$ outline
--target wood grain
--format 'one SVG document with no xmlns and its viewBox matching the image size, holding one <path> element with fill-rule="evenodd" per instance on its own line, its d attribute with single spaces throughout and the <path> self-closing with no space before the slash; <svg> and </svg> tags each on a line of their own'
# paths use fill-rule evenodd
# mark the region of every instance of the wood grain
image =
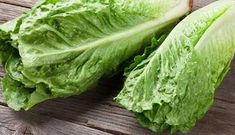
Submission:
<svg viewBox="0 0 235 135">
<path fill-rule="evenodd" d="M 193 0 L 193 10 L 196 10 L 209 4 L 217 0 Z"/>
<path fill-rule="evenodd" d="M 35 114 L 30 112 L 14 112 L 8 108 L 3 106 L 0 106 L 0 113 L 1 111 L 0 120 L 0 134 L 3 135 L 12 135 L 13 133 L 16 135 L 25 135 L 25 133 L 29 134 L 38 135 L 60 135 L 69 134 L 73 135 L 78 134 L 85 134 L 89 133 L 91 135 L 109 135 L 111 134 L 102 131 L 91 128 L 73 123 L 61 120 L 46 116 L 43 116 L 39 114 Z"/>
<path fill-rule="evenodd" d="M 60 99 L 48 101 L 41 104 L 33 108 L 30 112 L 31 112 L 67 121 L 93 128 L 115 134 L 152 134 L 151 132 L 141 127 L 137 122 L 132 113 L 130 113 L 124 109 L 120 108 L 114 103 L 112 99 L 116 94 L 120 88 L 116 88 L 112 88 L 104 86 L 98 86 L 90 91 L 81 95 L 72 97 L 65 99 Z M 112 79 L 117 79 L 117 81 L 121 81 L 120 77 L 114 78 Z M 115 84 L 120 85 L 120 82 Z M 115 80 L 111 82 L 115 83 Z M 0 100 L 3 100 L 1 96 Z"/>
<path fill-rule="evenodd" d="M 28 8 L 32 7 L 33 4 L 36 3 L 37 0 L 0 0 L 0 2 L 9 4 L 17 6 L 25 7 Z"/>
<path fill-rule="evenodd" d="M 141 127 L 136 120 L 133 114 L 120 107 L 113 102 L 113 97 L 117 95 L 122 85 L 122 79 L 121 75 L 102 82 L 92 90 L 78 96 L 75 96 L 64 99 L 51 100 L 38 105 L 28 112 L 14 112 L 7 108 L 0 93 L 0 134 L 9 135 L 13 134 L 17 135 L 26 134 L 40 135 L 49 134 L 53 135 L 54 134 L 58 135 L 63 134 L 73 135 L 80 134 L 114 134 L 137 135 L 147 135 L 156 134 Z M 198 122 L 195 128 L 187 135 L 234 135 L 235 133 L 235 77 L 235 59 L 231 65 L 231 70 L 224 80 L 221 86 L 217 91 L 215 98 L 215 102 L 213 106 L 204 118 Z M 0 0 L 0 23 L 14 18 L 26 11 L 28 7 L 32 6 L 35 0 Z M 208 4 L 216 0 L 194 0 L 194 4 L 193 9 L 195 10 Z M 3 77 L 3 71 L 0 69 L 0 77 Z"/>
<path fill-rule="evenodd" d="M 19 16 L 25 11 L 28 9 L 26 8 L 17 6 L 4 3 L 0 3 L 0 23 L 7 22 L 5 21 L 11 20 Z"/>
</svg>

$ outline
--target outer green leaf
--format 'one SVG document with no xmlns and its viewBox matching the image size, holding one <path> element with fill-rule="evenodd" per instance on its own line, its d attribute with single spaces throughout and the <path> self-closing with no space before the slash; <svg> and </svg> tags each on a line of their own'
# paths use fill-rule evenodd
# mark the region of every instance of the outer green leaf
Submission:
<svg viewBox="0 0 235 135">
<path fill-rule="evenodd" d="M 47 64 L 53 64 L 62 63 L 77 57 L 88 50 L 100 47 L 120 45 L 119 41 L 122 41 L 122 46 L 125 46 L 129 44 L 133 44 L 138 47 L 135 49 L 137 50 L 143 46 L 143 42 L 147 42 L 146 38 L 162 28 L 174 22 L 181 16 L 189 11 L 189 1 L 175 0 L 168 1 L 164 0 L 149 0 L 145 1 L 133 0 L 101 0 L 97 1 L 89 0 L 62 0 L 64 1 L 59 1 L 55 4 L 43 4 L 29 14 L 27 18 L 24 19 L 21 25 L 19 33 L 19 50 L 23 63 L 25 67 L 41 66 Z M 176 9 L 177 13 L 173 13 Z"/>
<path fill-rule="evenodd" d="M 235 51 L 235 2 L 231 0 L 221 0 L 210 5 L 193 13 L 177 25 L 158 49 L 134 68 L 128 75 L 122 91 L 116 98 L 117 102 L 131 111 L 135 113 L 139 121 L 143 126 L 155 131 L 162 131 L 167 128 L 171 129 L 171 132 L 179 131 L 184 132 L 188 131 L 195 125 L 196 121 L 203 117 L 213 102 L 215 90 L 218 87 L 229 68 L 230 63 L 233 58 Z"/>
<path fill-rule="evenodd" d="M 45 0 L 37 5 L 22 18 L 18 27 L 9 35 L 12 41 L 10 45 L 18 49 L 14 52 L 6 63 L 7 77 L 4 78 L 4 95 L 9 106 L 16 110 L 22 109 L 28 109 L 37 103 L 50 98 L 63 97 L 82 93 L 92 87 L 101 79 L 107 75 L 114 73 L 120 65 L 134 55 L 139 53 L 147 46 L 151 39 L 156 33 L 160 35 L 167 29 L 175 24 L 181 16 L 185 15 L 190 10 L 189 3 L 190 0 L 147 0 L 143 1 L 137 0 Z"/>
</svg>

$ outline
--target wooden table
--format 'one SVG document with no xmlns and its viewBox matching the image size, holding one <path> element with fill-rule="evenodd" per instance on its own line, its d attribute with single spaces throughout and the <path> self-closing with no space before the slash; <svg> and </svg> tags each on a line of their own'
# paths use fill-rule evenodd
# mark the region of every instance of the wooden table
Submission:
<svg viewBox="0 0 235 135">
<path fill-rule="evenodd" d="M 114 103 L 112 99 L 118 92 L 121 88 L 122 80 L 121 75 L 102 82 L 94 89 L 79 96 L 69 97 L 71 98 L 53 100 L 45 102 L 35 107 L 31 110 L 27 112 L 15 112 L 8 108 L 0 94 L 0 135 L 46 135 L 85 135 L 89 134 L 100 135 L 116 134 L 135 135 L 148 135 L 157 134 L 143 128 L 138 124 L 133 114 L 118 106 Z M 230 72 L 226 77 L 222 85 L 218 90 L 215 98 L 215 102 L 213 106 L 204 118 L 198 122 L 195 128 L 187 135 L 235 135 L 235 59 Z M 0 22 L 3 23 L 18 16 L 33 5 L 36 0 L 0 0 Z M 195 10 L 208 4 L 216 0 L 194 0 L 194 5 L 193 9 Z M 3 72 L 0 70 L 0 76 L 3 77 Z"/>
</svg>

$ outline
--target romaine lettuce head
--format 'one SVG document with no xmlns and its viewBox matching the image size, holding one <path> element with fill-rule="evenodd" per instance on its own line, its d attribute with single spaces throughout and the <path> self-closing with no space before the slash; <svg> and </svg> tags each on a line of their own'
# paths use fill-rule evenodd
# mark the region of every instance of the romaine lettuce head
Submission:
<svg viewBox="0 0 235 135">
<path fill-rule="evenodd" d="M 36 104 L 45 100 L 58 97 L 64 97 L 79 94 L 91 88 L 102 78 L 115 72 L 122 63 L 134 55 L 142 51 L 156 33 L 159 35 L 177 22 L 179 18 L 186 14 L 190 9 L 190 0 L 44 0 L 35 6 L 26 14 L 12 22 L 11 25 L 5 25 L 0 27 L 0 46 L 1 62 L 5 68 L 6 74 L 3 80 L 3 94 L 8 105 L 17 111 L 22 108 L 27 110 Z"/>
<path fill-rule="evenodd" d="M 159 48 L 153 52 L 141 62 L 137 59 L 127 71 L 127 77 L 123 88 L 119 95 L 115 99 L 118 103 L 134 113 L 139 121 L 143 126 L 152 130 L 160 132 L 166 129 L 170 129 L 172 133 L 178 131 L 187 132 L 195 125 L 196 121 L 203 117 L 213 102 L 215 90 L 220 84 L 229 69 L 230 64 L 235 52 L 235 1 L 229 0 L 222 0 L 214 3 L 191 14 L 176 26 Z M 155 45 L 157 42 L 153 42 Z"/>
</svg>

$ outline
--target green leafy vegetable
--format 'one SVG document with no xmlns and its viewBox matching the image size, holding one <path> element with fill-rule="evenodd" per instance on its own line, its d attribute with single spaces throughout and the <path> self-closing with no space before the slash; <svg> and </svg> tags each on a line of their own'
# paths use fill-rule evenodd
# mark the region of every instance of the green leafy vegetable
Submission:
<svg viewBox="0 0 235 135">
<path fill-rule="evenodd" d="M 91 88 L 102 78 L 114 72 L 125 61 L 134 55 L 142 51 L 148 44 L 156 32 L 159 36 L 166 29 L 173 26 L 181 16 L 185 15 L 190 9 L 189 4 L 190 0 L 90 0 L 44 0 L 35 6 L 26 14 L 7 25 L 0 26 L 0 58 L 3 65 L 5 67 L 6 75 L 3 80 L 3 94 L 8 105 L 16 110 L 25 109 L 27 110 L 36 104 L 45 100 L 58 97 L 64 97 L 81 93 Z"/>
<path fill-rule="evenodd" d="M 135 67 L 131 67 L 132 71 L 128 71 L 124 87 L 120 93 L 115 99 L 118 103 L 134 113 L 139 121 L 143 126 L 152 130 L 160 132 L 168 128 L 173 132 L 179 131 L 183 132 L 187 132 L 195 125 L 196 121 L 203 117 L 213 102 L 215 90 L 220 84 L 229 69 L 229 66 L 234 56 L 235 50 L 235 2 L 231 0 L 221 0 L 210 5 L 193 13 L 177 25 L 158 49 L 157 49 L 145 59 L 140 62 L 138 61 L 134 63 Z M 156 45 L 156 42 L 151 43 Z"/>
</svg>

